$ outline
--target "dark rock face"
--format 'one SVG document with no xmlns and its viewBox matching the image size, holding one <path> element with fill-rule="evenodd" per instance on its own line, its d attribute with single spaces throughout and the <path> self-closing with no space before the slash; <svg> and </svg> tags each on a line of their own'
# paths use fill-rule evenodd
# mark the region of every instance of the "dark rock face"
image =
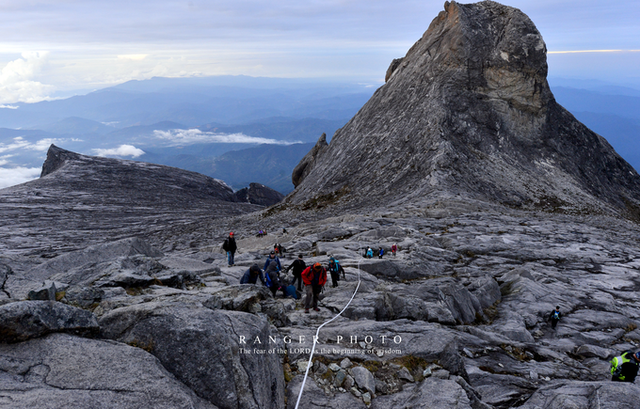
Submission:
<svg viewBox="0 0 640 409">
<path fill-rule="evenodd" d="M 297 188 L 287 201 L 294 204 L 307 204 L 340 192 L 349 193 L 333 200 L 372 206 L 387 206 L 395 204 L 429 205 L 448 199 L 566 212 L 586 211 L 635 213 L 640 201 L 640 178 L 634 169 L 618 156 L 605 140 L 585 127 L 555 101 L 547 83 L 546 45 L 534 24 L 519 10 L 489 1 L 473 4 L 448 3 L 423 36 L 401 60 L 394 60 L 389 70 L 387 83 L 381 87 L 353 119 L 335 134 L 331 142 L 313 162 L 313 169 L 301 179 L 295 171 L 293 177 Z"/>
<path fill-rule="evenodd" d="M 328 146 L 326 139 L 326 134 L 323 133 L 315 145 L 308 154 L 303 157 L 299 163 L 294 169 L 292 175 L 292 183 L 297 187 L 313 169 L 317 160 L 324 152 Z"/>
<path fill-rule="evenodd" d="M 87 335 L 98 331 L 98 324 L 96 318 L 91 312 L 72 307 L 62 303 L 46 301 L 21 301 L 0 306 L 0 342 L 8 343 L 25 341 L 32 338 L 37 338 L 49 333 L 58 332 L 67 332 Z"/>
<path fill-rule="evenodd" d="M 241 189 L 234 194 L 238 202 L 244 202 L 262 206 L 271 206 L 283 200 L 285 196 L 281 193 L 264 185 L 257 183 L 251 183 L 249 187 Z"/>
</svg>

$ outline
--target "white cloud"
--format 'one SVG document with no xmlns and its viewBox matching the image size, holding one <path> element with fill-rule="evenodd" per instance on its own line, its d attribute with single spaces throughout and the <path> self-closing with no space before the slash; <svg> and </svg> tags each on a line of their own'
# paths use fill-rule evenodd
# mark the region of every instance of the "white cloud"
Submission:
<svg viewBox="0 0 640 409">
<path fill-rule="evenodd" d="M 50 85 L 46 85 L 34 80 L 34 78 L 42 69 L 46 65 L 48 58 L 48 52 L 24 52 L 20 58 L 10 62 L 0 71 L 0 103 L 7 104 L 7 103 L 24 102 L 32 103 L 50 99 L 49 96 L 56 88 Z M 4 104 L 3 107 L 9 107 Z"/>
<path fill-rule="evenodd" d="M 159 139 L 170 141 L 174 145 L 187 145 L 197 143 L 230 143 L 253 144 L 270 144 L 289 145 L 301 142 L 298 141 L 292 142 L 265 138 L 247 136 L 241 133 L 227 134 L 204 132 L 198 129 L 190 129 L 186 130 L 180 129 L 176 129 L 168 131 L 155 130 L 154 135 Z"/>
<path fill-rule="evenodd" d="M 146 153 L 144 151 L 132 145 L 128 145 L 124 144 L 126 145 L 121 145 L 117 148 L 105 149 L 93 149 L 93 152 L 98 156 L 130 156 L 135 158 Z"/>
<path fill-rule="evenodd" d="M 8 105 L 0 105 L 0 109 L 16 109 L 20 108 L 18 106 Z"/>
<path fill-rule="evenodd" d="M 119 55 L 116 57 L 120 60 L 127 60 L 140 61 L 145 59 L 148 55 L 149 54 L 126 54 L 124 55 Z"/>
<path fill-rule="evenodd" d="M 30 142 L 26 140 L 22 137 L 14 137 L 12 143 L 8 144 L 0 143 L 0 153 L 21 149 L 25 149 L 39 151 L 47 151 L 51 144 L 62 142 L 64 140 L 53 138 L 46 138 L 39 140 L 34 143 Z"/>
<path fill-rule="evenodd" d="M 0 167 L 0 189 L 29 181 L 38 178 L 41 172 L 41 168 L 27 168 L 23 167 L 9 168 L 4 168 Z"/>
</svg>

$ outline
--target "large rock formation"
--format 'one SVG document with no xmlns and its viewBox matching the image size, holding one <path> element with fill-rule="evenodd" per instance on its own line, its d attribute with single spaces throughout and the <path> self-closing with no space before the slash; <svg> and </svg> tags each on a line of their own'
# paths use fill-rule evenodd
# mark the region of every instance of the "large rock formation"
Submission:
<svg viewBox="0 0 640 409">
<path fill-rule="evenodd" d="M 288 203 L 312 205 L 340 202 L 386 206 L 398 203 L 433 205 L 444 198 L 469 203 L 475 201 L 524 208 L 566 212 L 591 211 L 613 211 L 636 215 L 640 199 L 640 178 L 634 169 L 618 156 L 606 141 L 579 122 L 555 101 L 547 82 L 546 47 L 541 35 L 528 17 L 519 10 L 489 0 L 473 4 L 445 3 L 445 7 L 422 37 L 402 59 L 394 60 L 387 74 L 387 81 L 348 124 L 336 132 L 329 146 L 317 154 L 311 170 L 288 199 Z"/>
<path fill-rule="evenodd" d="M 257 183 L 251 183 L 249 187 L 241 189 L 235 193 L 236 199 L 240 202 L 244 202 L 264 206 L 271 206 L 281 201 L 285 196 L 281 193 L 264 185 Z"/>
<path fill-rule="evenodd" d="M 221 218 L 255 211 L 263 208 L 247 203 L 239 203 L 231 188 L 220 181 L 200 174 L 166 166 L 125 160 L 87 156 L 64 150 L 53 145 L 49 149 L 40 179 L 0 190 L 0 203 L 4 214 L 0 222 L 0 250 L 13 249 L 36 249 L 46 257 L 54 256 L 59 249 L 78 249 L 94 243 L 136 236 L 143 236 L 157 242 L 165 233 L 168 226 L 184 229 L 197 220 Z"/>
</svg>

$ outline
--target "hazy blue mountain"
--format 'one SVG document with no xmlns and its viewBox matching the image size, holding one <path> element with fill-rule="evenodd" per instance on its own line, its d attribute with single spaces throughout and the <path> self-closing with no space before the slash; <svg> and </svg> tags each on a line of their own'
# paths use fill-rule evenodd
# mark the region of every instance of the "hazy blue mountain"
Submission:
<svg viewBox="0 0 640 409">
<path fill-rule="evenodd" d="M 579 120 L 606 139 L 623 158 L 637 170 L 640 170 L 640 90 L 612 85 L 597 81 L 588 81 L 566 80 L 572 87 L 562 86 L 555 86 L 552 90 L 557 101 L 568 110 Z"/>
<path fill-rule="evenodd" d="M 605 137 L 607 140 L 622 157 L 637 170 L 640 169 L 640 121 L 626 118 L 614 115 L 589 112 L 574 112 L 575 117 L 595 132 Z"/>
<path fill-rule="evenodd" d="M 311 142 L 315 142 L 322 133 L 332 136 L 335 132 L 347 122 L 348 118 L 335 120 L 312 118 L 298 119 L 275 117 L 240 125 L 208 124 L 199 126 L 198 129 L 205 131 L 228 133 L 242 133 L 250 136 L 289 141 Z"/>
<path fill-rule="evenodd" d="M 121 85 L 66 99 L 29 104 L 15 104 L 19 109 L 0 109 L 0 127 L 41 129 L 41 127 L 73 116 L 120 127 L 151 124 L 163 121 L 174 121 L 191 127 L 209 123 L 239 124 L 276 116 L 289 117 L 300 119 L 305 118 L 337 119 L 350 118 L 366 102 L 373 92 L 372 88 L 355 85 L 306 80 L 292 80 L 227 76 L 229 77 L 205 78 L 154 79 L 146 81 L 132 81 Z"/>
<path fill-rule="evenodd" d="M 108 133 L 113 132 L 114 128 L 97 121 L 76 117 L 69 117 L 57 122 L 42 126 L 39 127 L 40 130 L 56 134 L 65 134 L 80 135 L 93 134 L 104 135 Z"/>
<path fill-rule="evenodd" d="M 138 160 L 171 166 L 193 171 L 222 180 L 237 190 L 248 186 L 253 182 L 264 184 L 284 194 L 291 192 L 294 187 L 291 181 L 292 170 L 313 146 L 313 142 L 304 144 L 282 145 L 270 145 L 264 144 L 249 148 L 230 151 L 223 154 L 214 150 L 220 148 L 220 144 L 196 145 L 179 149 L 154 150 L 138 158 Z"/>
<path fill-rule="evenodd" d="M 595 91 L 581 89 L 562 87 L 554 87 L 552 90 L 557 101 L 571 112 L 592 112 L 597 113 L 610 114 L 631 119 L 640 119 L 640 96 L 618 95 Z M 613 93 L 613 90 L 608 91 Z"/>
</svg>

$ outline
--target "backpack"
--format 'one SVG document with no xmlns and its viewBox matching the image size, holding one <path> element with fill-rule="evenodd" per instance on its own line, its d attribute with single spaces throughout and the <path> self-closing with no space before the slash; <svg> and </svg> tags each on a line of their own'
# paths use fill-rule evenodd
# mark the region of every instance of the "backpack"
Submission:
<svg viewBox="0 0 640 409">
<path fill-rule="evenodd" d="M 554 311 L 552 317 L 552 319 L 557 320 L 561 319 L 560 318 L 559 313 L 559 311 Z"/>
<path fill-rule="evenodd" d="M 269 286 L 269 289 L 272 285 L 272 282 L 269 274 L 268 271 L 265 275 L 265 281 L 268 288 Z"/>
<path fill-rule="evenodd" d="M 631 359 L 625 357 L 629 354 L 626 352 L 619 356 L 615 357 L 610 361 L 611 365 L 611 375 L 617 379 L 624 380 L 625 376 L 621 376 L 622 366 L 623 364 L 631 361 Z"/>
</svg>

